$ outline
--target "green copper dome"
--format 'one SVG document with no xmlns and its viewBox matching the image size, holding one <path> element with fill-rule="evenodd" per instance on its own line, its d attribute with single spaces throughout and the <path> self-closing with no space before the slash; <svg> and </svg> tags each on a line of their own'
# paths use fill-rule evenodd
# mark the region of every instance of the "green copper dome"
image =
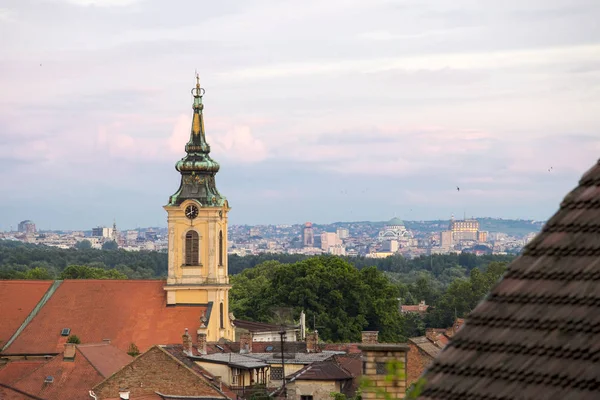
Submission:
<svg viewBox="0 0 600 400">
<path fill-rule="evenodd" d="M 404 226 L 404 222 L 400 219 L 396 217 L 395 217 L 388 221 L 386 225 L 391 226 Z"/>
<path fill-rule="evenodd" d="M 197 79 L 196 87 L 191 90 L 194 96 L 192 126 L 189 140 L 185 147 L 187 155 L 177 162 L 175 166 L 176 170 L 181 173 L 181 181 L 180 186 L 177 192 L 169 198 L 169 205 L 179 205 L 185 200 L 190 199 L 194 199 L 200 202 L 204 206 L 222 206 L 225 202 L 226 198 L 219 193 L 216 187 L 215 180 L 215 175 L 220 170 L 220 165 L 210 157 L 210 146 L 206 140 L 204 126 L 202 97 L 205 91 L 200 86 L 198 76 Z"/>
</svg>

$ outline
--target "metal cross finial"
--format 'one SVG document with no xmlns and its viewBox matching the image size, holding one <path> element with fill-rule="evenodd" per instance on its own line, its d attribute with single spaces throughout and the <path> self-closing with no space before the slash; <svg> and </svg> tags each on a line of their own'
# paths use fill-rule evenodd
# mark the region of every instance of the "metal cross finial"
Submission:
<svg viewBox="0 0 600 400">
<path fill-rule="evenodd" d="M 199 75 L 196 70 L 196 82 L 197 80 L 196 87 L 199 88 L 200 88 Z"/>
</svg>

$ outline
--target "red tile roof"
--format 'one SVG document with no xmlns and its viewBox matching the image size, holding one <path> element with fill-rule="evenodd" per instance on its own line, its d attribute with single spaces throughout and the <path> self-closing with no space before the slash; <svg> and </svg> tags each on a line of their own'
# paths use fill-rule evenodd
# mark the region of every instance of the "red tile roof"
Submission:
<svg viewBox="0 0 600 400">
<path fill-rule="evenodd" d="M 62 328 L 71 328 L 71 334 L 77 335 L 83 343 L 96 343 L 109 338 L 112 345 L 126 352 L 131 343 L 135 343 L 142 353 L 154 344 L 180 343 L 182 333 L 187 327 L 193 332 L 197 328 L 201 314 L 207 309 L 203 306 L 186 306 L 166 307 L 165 281 L 159 280 L 66 280 L 58 288 L 37 315 L 17 338 L 3 353 L 8 354 L 31 354 L 57 353 L 62 351 L 61 334 Z"/>
<path fill-rule="evenodd" d="M 13 388 L 9 387 L 0 386 L 0 399 L 5 400 L 39 400 L 39 397 L 29 395 L 23 392 L 21 392 Z"/>
<path fill-rule="evenodd" d="M 48 361 L 46 360 L 16 360 L 10 362 L 4 366 L 0 368 L 0 384 L 4 384 L 9 385 L 35 370 Z"/>
<path fill-rule="evenodd" d="M 4 345 L 17 330 L 41 299 L 52 284 L 52 281 L 12 280 L 0 280 L 0 314 L 2 321 L 0 325 L 0 350 Z"/>
<path fill-rule="evenodd" d="M 425 313 L 429 307 L 429 305 L 402 305 L 401 307 L 401 311 L 404 312 L 408 312 Z"/>
<path fill-rule="evenodd" d="M 79 400 L 89 398 L 89 390 L 95 385 L 104 379 L 101 375 L 77 349 L 74 361 L 64 361 L 62 354 L 55 357 L 28 375 L 13 383 L 11 386 L 30 394 L 49 400 Z M 50 376 L 54 378 L 52 383 L 45 383 L 45 379 Z"/>
<path fill-rule="evenodd" d="M 107 343 L 99 343 L 97 344 L 85 344 L 76 346 L 78 349 L 103 377 L 108 377 L 133 360 L 133 357 L 129 355 L 125 352 Z"/>
</svg>

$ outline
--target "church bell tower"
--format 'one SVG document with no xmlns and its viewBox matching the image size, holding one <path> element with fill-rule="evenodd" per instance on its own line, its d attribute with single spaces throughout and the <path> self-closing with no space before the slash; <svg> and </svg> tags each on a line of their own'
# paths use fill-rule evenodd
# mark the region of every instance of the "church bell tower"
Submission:
<svg viewBox="0 0 600 400">
<path fill-rule="evenodd" d="M 198 75 L 196 78 L 196 85 L 192 90 L 194 99 L 190 138 L 185 147 L 186 156 L 176 163 L 175 169 L 181 174 L 180 186 L 176 193 L 170 196 L 168 204 L 164 207 L 168 215 L 168 275 L 165 289 L 167 293 L 167 306 L 205 306 L 205 311 L 199 321 L 200 329 L 198 333 L 205 333 L 207 341 L 216 341 L 222 338 L 234 340 L 234 329 L 229 314 L 229 286 L 227 256 L 227 219 L 230 208 L 226 198 L 220 194 L 216 187 L 215 176 L 221 166 L 210 157 L 210 147 L 206 140 L 204 125 L 202 99 L 205 91 L 200 86 Z"/>
</svg>

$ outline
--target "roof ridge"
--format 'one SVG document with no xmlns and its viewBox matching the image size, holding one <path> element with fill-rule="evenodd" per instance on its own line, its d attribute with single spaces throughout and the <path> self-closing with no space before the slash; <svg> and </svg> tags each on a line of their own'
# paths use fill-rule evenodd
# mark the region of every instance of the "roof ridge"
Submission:
<svg viewBox="0 0 600 400">
<path fill-rule="evenodd" d="M 30 371 L 16 380 L 10 383 L 15 384 L 19 382 L 25 378 L 29 376 L 41 368 L 54 359 L 55 355 L 52 359 L 48 360 L 44 360 L 44 362 L 40 363 L 40 365 L 36 368 Z M 16 360 L 14 361 L 18 361 L 20 360 Z"/>
<path fill-rule="evenodd" d="M 0 350 L 0 353 L 5 351 L 17 338 L 38 313 L 47 302 L 50 299 L 62 282 L 62 280 L 55 280 L 45 293 L 20 326 L 6 343 Z"/>
<path fill-rule="evenodd" d="M 4 387 L 14 391 L 20 394 L 25 395 L 35 400 L 45 400 L 41 398 L 23 391 L 12 386 L 1 383 L 0 382 L 0 387 Z"/>
<path fill-rule="evenodd" d="M 85 359 L 98 373 L 98 374 L 104 378 L 106 378 L 104 375 L 85 354 L 85 353 L 81 351 L 77 345 L 76 346 L 76 351 L 80 353 Z M 57 355 L 56 357 L 58 357 Z"/>
</svg>

